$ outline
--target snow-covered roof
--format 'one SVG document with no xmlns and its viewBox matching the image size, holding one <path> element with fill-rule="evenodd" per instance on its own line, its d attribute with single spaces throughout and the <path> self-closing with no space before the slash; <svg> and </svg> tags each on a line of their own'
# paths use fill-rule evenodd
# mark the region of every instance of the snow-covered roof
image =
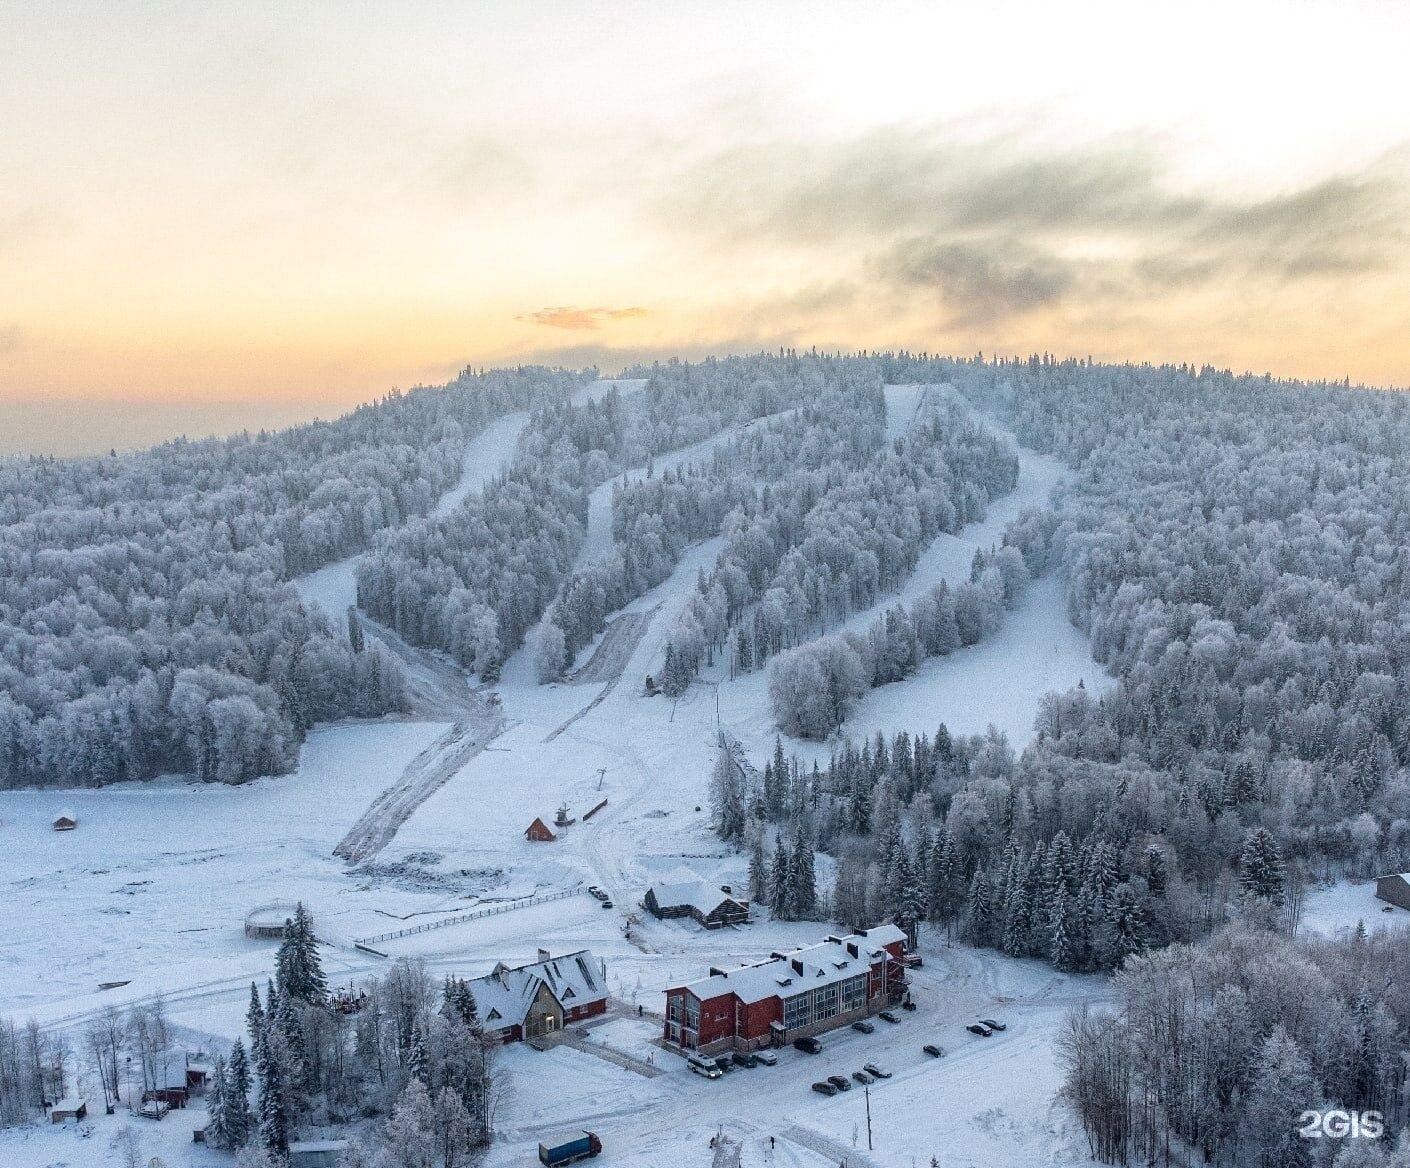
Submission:
<svg viewBox="0 0 1410 1168">
<path fill-rule="evenodd" d="M 580 951 L 512 968 L 500 963 L 488 975 L 470 981 L 468 985 L 476 1004 L 478 1016 L 487 1029 L 496 1030 L 522 1024 L 541 984 L 545 985 L 565 1010 L 606 999 L 608 992 L 605 964 L 588 950 Z"/>
<path fill-rule="evenodd" d="M 658 908 L 693 907 L 706 917 L 727 900 L 743 905 L 744 901 L 727 892 L 720 886 L 703 880 L 687 870 L 680 870 L 663 881 L 651 884 L 650 889 Z"/>
<path fill-rule="evenodd" d="M 773 956 L 769 959 L 730 970 L 720 970 L 684 987 L 702 1001 L 732 993 L 745 1003 L 754 1003 L 776 996 L 785 998 L 820 987 L 844 981 L 869 972 L 877 957 L 884 953 L 886 944 L 905 940 L 905 934 L 894 926 L 882 926 L 859 933 L 842 937 L 830 937 L 817 944 Z"/>
<path fill-rule="evenodd" d="M 884 946 L 898 942 L 904 944 L 908 939 L 906 933 L 893 922 L 863 931 L 860 935 L 873 945 Z"/>
<path fill-rule="evenodd" d="M 187 1085 L 188 1054 L 183 1050 L 173 1048 L 146 1056 L 146 1074 L 153 1090 L 185 1089 Z"/>
<path fill-rule="evenodd" d="M 56 1112 L 71 1113 L 87 1106 L 87 1097 L 66 1096 L 53 1104 L 52 1110 Z"/>
</svg>

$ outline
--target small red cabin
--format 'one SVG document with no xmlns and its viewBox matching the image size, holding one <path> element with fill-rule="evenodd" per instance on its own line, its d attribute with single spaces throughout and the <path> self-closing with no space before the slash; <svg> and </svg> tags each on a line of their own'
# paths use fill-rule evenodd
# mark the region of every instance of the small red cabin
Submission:
<svg viewBox="0 0 1410 1168">
<path fill-rule="evenodd" d="M 524 832 L 526 840 L 533 842 L 554 842 L 557 838 L 554 832 L 545 824 L 541 818 L 535 818 Z"/>
</svg>

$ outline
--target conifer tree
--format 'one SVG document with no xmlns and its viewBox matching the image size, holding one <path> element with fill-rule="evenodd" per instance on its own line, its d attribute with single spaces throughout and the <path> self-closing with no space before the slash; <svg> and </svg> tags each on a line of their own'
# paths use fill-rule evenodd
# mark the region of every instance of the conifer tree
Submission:
<svg viewBox="0 0 1410 1168">
<path fill-rule="evenodd" d="M 753 833 L 750 852 L 749 875 L 749 895 L 753 902 L 766 902 L 768 897 L 769 871 L 762 830 Z"/>
<path fill-rule="evenodd" d="M 788 894 L 789 919 L 807 919 L 816 907 L 817 899 L 814 850 L 810 841 L 801 829 L 795 836 L 789 861 Z"/>
<path fill-rule="evenodd" d="M 769 882 L 769 906 L 774 916 L 779 919 L 790 919 L 788 915 L 791 866 L 787 848 L 783 839 L 776 840 Z"/>
<path fill-rule="evenodd" d="M 231 1140 L 230 1147 L 240 1147 L 248 1143 L 254 1124 L 254 1118 L 250 1105 L 251 1074 L 243 1042 L 237 1038 L 232 1048 L 224 1094 L 226 1117 L 225 1126 Z"/>
<path fill-rule="evenodd" d="M 251 1049 L 254 1053 L 257 1062 L 259 1057 L 259 1050 L 264 1040 L 267 1021 L 266 1014 L 261 1003 L 257 986 L 252 981 L 250 993 L 250 1001 L 246 1014 L 247 1024 L 251 1041 Z"/>
<path fill-rule="evenodd" d="M 1281 908 L 1285 900 L 1284 866 L 1281 854 L 1270 832 L 1261 827 L 1252 829 L 1246 836 L 1240 857 L 1239 876 L 1241 891 L 1246 899 L 1265 901 L 1276 908 Z"/>
<path fill-rule="evenodd" d="M 227 1069 L 223 1059 L 217 1055 L 213 1062 L 210 1083 L 206 1098 L 208 1118 L 204 1136 L 206 1144 L 219 1149 L 229 1149 L 235 1146 L 228 1129 L 229 1110 L 226 1100 Z"/>
<path fill-rule="evenodd" d="M 284 1061 L 284 1043 L 281 1036 L 271 1033 L 266 1036 L 256 1067 L 260 1086 L 259 1110 L 259 1144 L 271 1152 L 281 1156 L 287 1152 L 292 1119 L 287 1110 L 287 1086 Z"/>
<path fill-rule="evenodd" d="M 311 917 L 300 902 L 294 916 L 288 925 L 276 957 L 276 971 L 277 985 L 281 999 L 297 1001 L 312 1005 L 323 1005 L 327 999 L 327 982 L 322 968 L 317 939 L 313 931 Z"/>
</svg>

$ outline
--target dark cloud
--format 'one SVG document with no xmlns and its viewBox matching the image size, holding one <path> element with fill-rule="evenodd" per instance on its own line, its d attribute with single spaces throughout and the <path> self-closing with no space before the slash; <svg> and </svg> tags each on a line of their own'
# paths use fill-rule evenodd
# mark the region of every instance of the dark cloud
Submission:
<svg viewBox="0 0 1410 1168">
<path fill-rule="evenodd" d="M 1050 253 L 1033 250 L 1011 240 L 981 242 L 916 240 L 897 246 L 877 263 L 876 270 L 886 279 L 904 286 L 934 288 L 953 311 L 956 325 L 989 323 L 1055 303 L 1076 284 L 1079 266 Z"/>
<path fill-rule="evenodd" d="M 763 240 L 809 248 L 843 245 L 861 258 L 863 268 L 893 292 L 933 291 L 956 323 L 988 323 L 1077 299 L 1112 302 L 1246 283 L 1334 279 L 1387 271 L 1404 262 L 1410 240 L 1410 168 L 1403 150 L 1357 173 L 1338 175 L 1271 195 L 1249 196 L 1176 187 L 1156 142 L 1131 138 L 1063 148 L 1039 144 L 1023 133 L 996 133 L 980 138 L 951 126 L 925 129 L 889 129 L 834 143 L 781 142 L 729 151 L 692 169 L 658 209 L 688 229 L 749 246 Z"/>
<path fill-rule="evenodd" d="M 641 307 L 627 307 L 621 308 L 556 306 L 544 308 L 532 313 L 521 315 L 516 319 L 555 328 L 570 330 L 598 330 L 603 322 L 637 318 L 648 315 L 648 310 Z"/>
</svg>

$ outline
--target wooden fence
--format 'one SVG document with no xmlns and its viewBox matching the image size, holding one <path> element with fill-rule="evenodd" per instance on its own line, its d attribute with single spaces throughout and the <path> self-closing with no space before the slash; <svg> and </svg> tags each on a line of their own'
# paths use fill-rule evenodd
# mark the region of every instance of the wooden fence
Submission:
<svg viewBox="0 0 1410 1168">
<path fill-rule="evenodd" d="M 355 940 L 354 945 L 360 948 L 388 941 L 428 932 L 458 924 L 568 898 L 583 892 L 583 885 L 577 885 L 570 888 L 543 895 L 531 897 L 486 907 L 406 928 Z"/>
</svg>

